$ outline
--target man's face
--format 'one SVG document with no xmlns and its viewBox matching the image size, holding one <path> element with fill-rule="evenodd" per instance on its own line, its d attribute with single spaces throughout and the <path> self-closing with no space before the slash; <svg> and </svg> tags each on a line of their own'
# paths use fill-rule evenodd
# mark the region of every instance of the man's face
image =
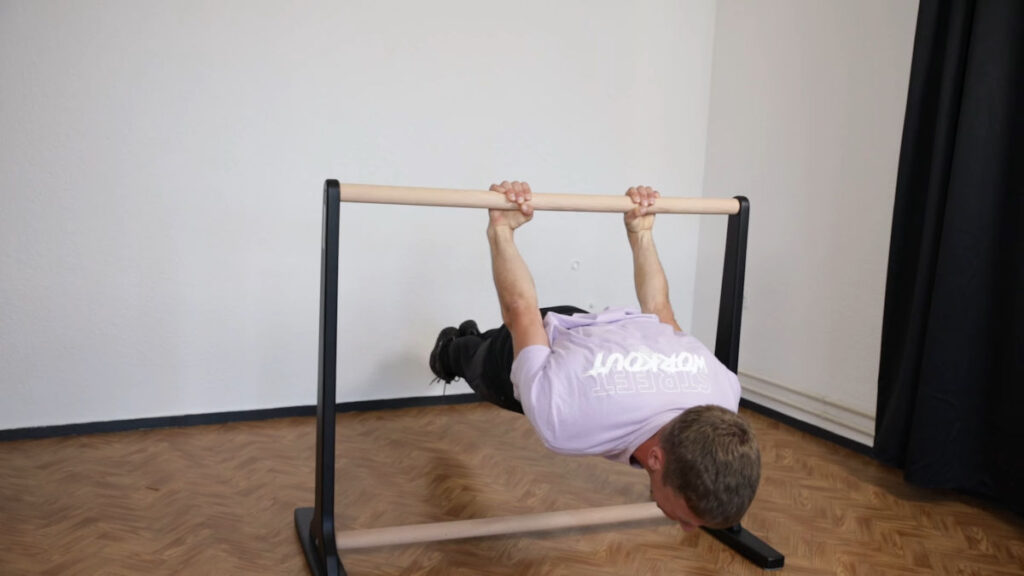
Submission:
<svg viewBox="0 0 1024 576">
<path fill-rule="evenodd" d="M 658 506 L 667 517 L 677 522 L 685 532 L 690 532 L 703 525 L 703 521 L 696 516 L 689 508 L 684 499 L 660 481 L 660 478 L 651 477 L 651 496 Z"/>
<path fill-rule="evenodd" d="M 664 455 L 660 447 L 652 450 L 649 470 L 651 490 L 651 496 L 658 506 L 667 517 L 677 522 L 685 532 L 690 532 L 703 525 L 703 521 L 690 510 L 684 498 L 664 483 L 663 478 L 663 471 Z"/>
</svg>

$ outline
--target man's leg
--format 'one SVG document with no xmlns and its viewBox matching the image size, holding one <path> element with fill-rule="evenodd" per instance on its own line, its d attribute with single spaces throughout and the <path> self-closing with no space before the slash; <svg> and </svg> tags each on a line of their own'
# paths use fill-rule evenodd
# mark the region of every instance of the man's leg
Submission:
<svg viewBox="0 0 1024 576">
<path fill-rule="evenodd" d="M 497 328 L 475 335 L 458 336 L 448 346 L 446 360 L 453 373 L 463 378 L 481 399 L 514 412 L 523 413 L 522 405 L 514 396 L 514 389 L 510 377 L 513 360 L 513 348 L 511 334 L 507 328 L 503 325 Z M 551 312 L 567 315 L 586 312 L 585 310 L 572 306 L 556 306 L 541 309 L 542 317 Z"/>
</svg>

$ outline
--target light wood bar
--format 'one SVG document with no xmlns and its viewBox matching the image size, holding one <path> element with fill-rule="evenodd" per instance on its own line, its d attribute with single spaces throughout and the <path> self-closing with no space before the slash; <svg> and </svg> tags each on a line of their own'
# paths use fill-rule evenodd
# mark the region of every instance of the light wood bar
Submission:
<svg viewBox="0 0 1024 576">
<path fill-rule="evenodd" d="M 641 503 L 576 510 L 551 512 L 524 515 L 476 519 L 346 531 L 336 533 L 337 550 L 357 549 L 479 537 L 555 530 L 658 519 L 668 520 L 654 502 Z"/>
<path fill-rule="evenodd" d="M 480 208 L 512 210 L 517 209 L 516 204 L 507 201 L 502 194 L 490 191 L 413 187 L 403 187 L 342 183 L 340 187 L 341 202 Z M 547 211 L 601 212 L 625 213 L 633 209 L 633 202 L 625 195 L 534 194 L 531 201 L 533 209 Z M 694 198 L 660 197 L 650 211 L 657 213 L 700 214 L 736 214 L 739 210 L 739 201 L 733 198 Z"/>
</svg>

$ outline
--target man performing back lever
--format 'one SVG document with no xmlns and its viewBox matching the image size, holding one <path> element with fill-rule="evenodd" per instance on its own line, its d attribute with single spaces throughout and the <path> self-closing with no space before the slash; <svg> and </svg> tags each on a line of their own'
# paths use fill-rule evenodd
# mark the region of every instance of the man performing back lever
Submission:
<svg viewBox="0 0 1024 576">
<path fill-rule="evenodd" d="M 632 187 L 627 193 L 636 206 L 624 216 L 627 235 L 633 253 L 635 287 L 641 310 L 609 309 L 595 314 L 570 306 L 539 309 L 533 279 L 513 240 L 515 230 L 532 219 L 531 192 L 528 183 L 504 181 L 489 188 L 519 205 L 519 211 L 490 210 L 487 234 L 491 252 L 492 269 L 504 325 L 481 334 L 472 319 L 441 331 L 429 358 L 431 371 L 442 381 L 463 377 L 480 398 L 504 408 L 525 414 L 546 446 L 558 454 L 597 455 L 643 468 L 649 474 L 652 497 L 664 513 L 688 532 L 699 526 L 723 528 L 737 524 L 754 498 L 760 475 L 760 455 L 753 432 L 737 413 L 740 396 L 739 380 L 701 342 L 680 330 L 669 301 L 667 281 L 656 251 L 652 232 L 655 214 L 649 212 L 660 194 L 646 186 Z"/>
</svg>

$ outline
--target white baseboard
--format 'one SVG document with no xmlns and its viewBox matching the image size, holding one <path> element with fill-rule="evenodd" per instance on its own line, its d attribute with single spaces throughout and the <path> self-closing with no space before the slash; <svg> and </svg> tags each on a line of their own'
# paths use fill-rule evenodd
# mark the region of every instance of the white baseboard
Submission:
<svg viewBox="0 0 1024 576">
<path fill-rule="evenodd" d="M 769 380 L 740 371 L 739 376 L 743 390 L 742 397 L 749 401 L 771 409 L 801 421 L 818 427 L 867 446 L 873 445 L 875 419 L 871 414 L 773 382 Z"/>
</svg>

